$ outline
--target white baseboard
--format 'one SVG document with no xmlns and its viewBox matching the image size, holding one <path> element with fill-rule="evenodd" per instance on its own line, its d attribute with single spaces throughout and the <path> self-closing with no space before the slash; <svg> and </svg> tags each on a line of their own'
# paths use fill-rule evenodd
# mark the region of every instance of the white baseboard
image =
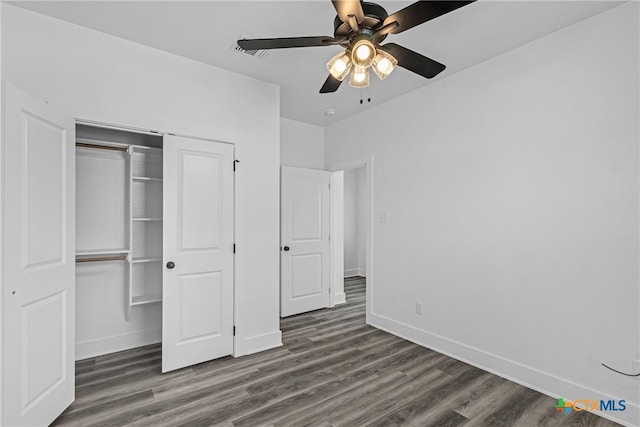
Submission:
<svg viewBox="0 0 640 427">
<path fill-rule="evenodd" d="M 368 320 L 370 325 L 438 352 L 469 364 L 544 394 L 556 399 L 562 397 L 568 400 L 582 399 L 607 400 L 612 399 L 619 400 L 618 396 L 611 396 L 590 388 L 502 357 L 467 345 L 414 327 L 371 312 Z M 626 401 L 626 411 L 618 413 L 603 412 L 599 411 L 594 414 L 629 427 L 638 427 L 640 418 L 640 405 L 636 402 Z"/>
<path fill-rule="evenodd" d="M 282 335 L 280 330 L 249 337 L 242 338 L 236 337 L 234 357 L 237 357 L 247 355 L 282 346 Z"/>
<path fill-rule="evenodd" d="M 161 342 L 162 338 L 161 328 L 155 328 L 141 331 L 76 343 L 76 360 L 79 360 L 134 348 L 156 343 Z M 250 337 L 236 339 L 236 344 L 234 356 L 239 356 L 246 355 L 282 346 L 281 330 Z"/>
<path fill-rule="evenodd" d="M 338 293 L 334 294 L 334 305 L 337 305 L 346 303 L 346 294 L 343 292 Z"/>
<path fill-rule="evenodd" d="M 364 269 L 360 268 L 356 268 L 354 269 L 345 269 L 344 272 L 344 276 L 345 278 L 357 276 L 361 276 L 364 277 L 365 273 Z"/>
<path fill-rule="evenodd" d="M 80 342 L 76 342 L 76 360 L 80 360 L 88 358 L 111 353 L 161 342 L 162 337 L 161 328 L 155 328 L 129 333 Z"/>
</svg>

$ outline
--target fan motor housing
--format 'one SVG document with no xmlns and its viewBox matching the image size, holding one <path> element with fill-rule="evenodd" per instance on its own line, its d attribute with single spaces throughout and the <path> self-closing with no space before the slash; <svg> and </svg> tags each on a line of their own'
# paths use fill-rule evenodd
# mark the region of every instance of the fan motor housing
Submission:
<svg viewBox="0 0 640 427">
<path fill-rule="evenodd" d="M 371 34 L 373 29 L 381 25 L 388 16 L 387 11 L 381 6 L 377 4 L 369 2 L 362 2 L 362 7 L 364 14 L 364 21 L 357 24 L 360 28 L 360 34 Z M 342 21 L 339 16 L 336 16 L 334 23 L 334 37 L 337 39 L 342 39 L 351 38 L 358 35 L 354 33 L 349 24 Z M 380 38 L 378 42 L 383 41 L 386 35 Z"/>
</svg>

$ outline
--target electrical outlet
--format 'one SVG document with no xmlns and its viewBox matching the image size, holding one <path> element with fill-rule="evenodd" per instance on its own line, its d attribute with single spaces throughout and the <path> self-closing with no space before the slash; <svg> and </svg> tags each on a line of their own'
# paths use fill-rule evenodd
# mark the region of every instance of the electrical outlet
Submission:
<svg viewBox="0 0 640 427">
<path fill-rule="evenodd" d="M 416 314 L 421 315 L 423 314 L 423 304 L 420 302 L 416 302 Z"/>
<path fill-rule="evenodd" d="M 631 373 L 635 375 L 640 374 L 640 360 L 633 360 L 632 363 L 632 371 Z M 635 376 L 634 379 L 640 381 L 640 376 Z"/>
</svg>

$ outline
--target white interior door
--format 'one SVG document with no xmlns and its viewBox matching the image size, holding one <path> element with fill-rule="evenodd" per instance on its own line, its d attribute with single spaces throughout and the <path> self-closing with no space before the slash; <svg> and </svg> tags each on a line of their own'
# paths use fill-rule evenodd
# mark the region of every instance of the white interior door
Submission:
<svg viewBox="0 0 640 427">
<path fill-rule="evenodd" d="M 49 425 L 74 399 L 75 286 L 75 124 L 72 118 L 57 111 L 49 105 L 12 86 L 7 84 L 5 94 L 2 176 L 3 208 L 2 237 L 2 379 L 2 425 L 21 426 Z"/>
<path fill-rule="evenodd" d="M 232 145 L 165 135 L 163 155 L 164 182 L 163 187 L 163 341 L 162 371 L 165 372 L 228 355 L 233 353 L 233 193 L 234 189 L 233 176 L 234 149 Z"/>
<path fill-rule="evenodd" d="M 330 306 L 330 278 L 331 270 L 329 240 L 330 224 L 330 173 L 325 171 L 292 167 L 282 167 L 281 174 L 281 316 L 288 316 Z"/>
</svg>

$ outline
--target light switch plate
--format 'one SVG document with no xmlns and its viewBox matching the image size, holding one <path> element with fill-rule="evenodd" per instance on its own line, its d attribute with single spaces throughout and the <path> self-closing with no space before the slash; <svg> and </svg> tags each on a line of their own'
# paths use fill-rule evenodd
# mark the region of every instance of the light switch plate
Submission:
<svg viewBox="0 0 640 427">
<path fill-rule="evenodd" d="M 379 216 L 379 223 L 384 224 L 388 223 L 389 219 L 389 217 L 388 213 L 380 213 Z"/>
</svg>

